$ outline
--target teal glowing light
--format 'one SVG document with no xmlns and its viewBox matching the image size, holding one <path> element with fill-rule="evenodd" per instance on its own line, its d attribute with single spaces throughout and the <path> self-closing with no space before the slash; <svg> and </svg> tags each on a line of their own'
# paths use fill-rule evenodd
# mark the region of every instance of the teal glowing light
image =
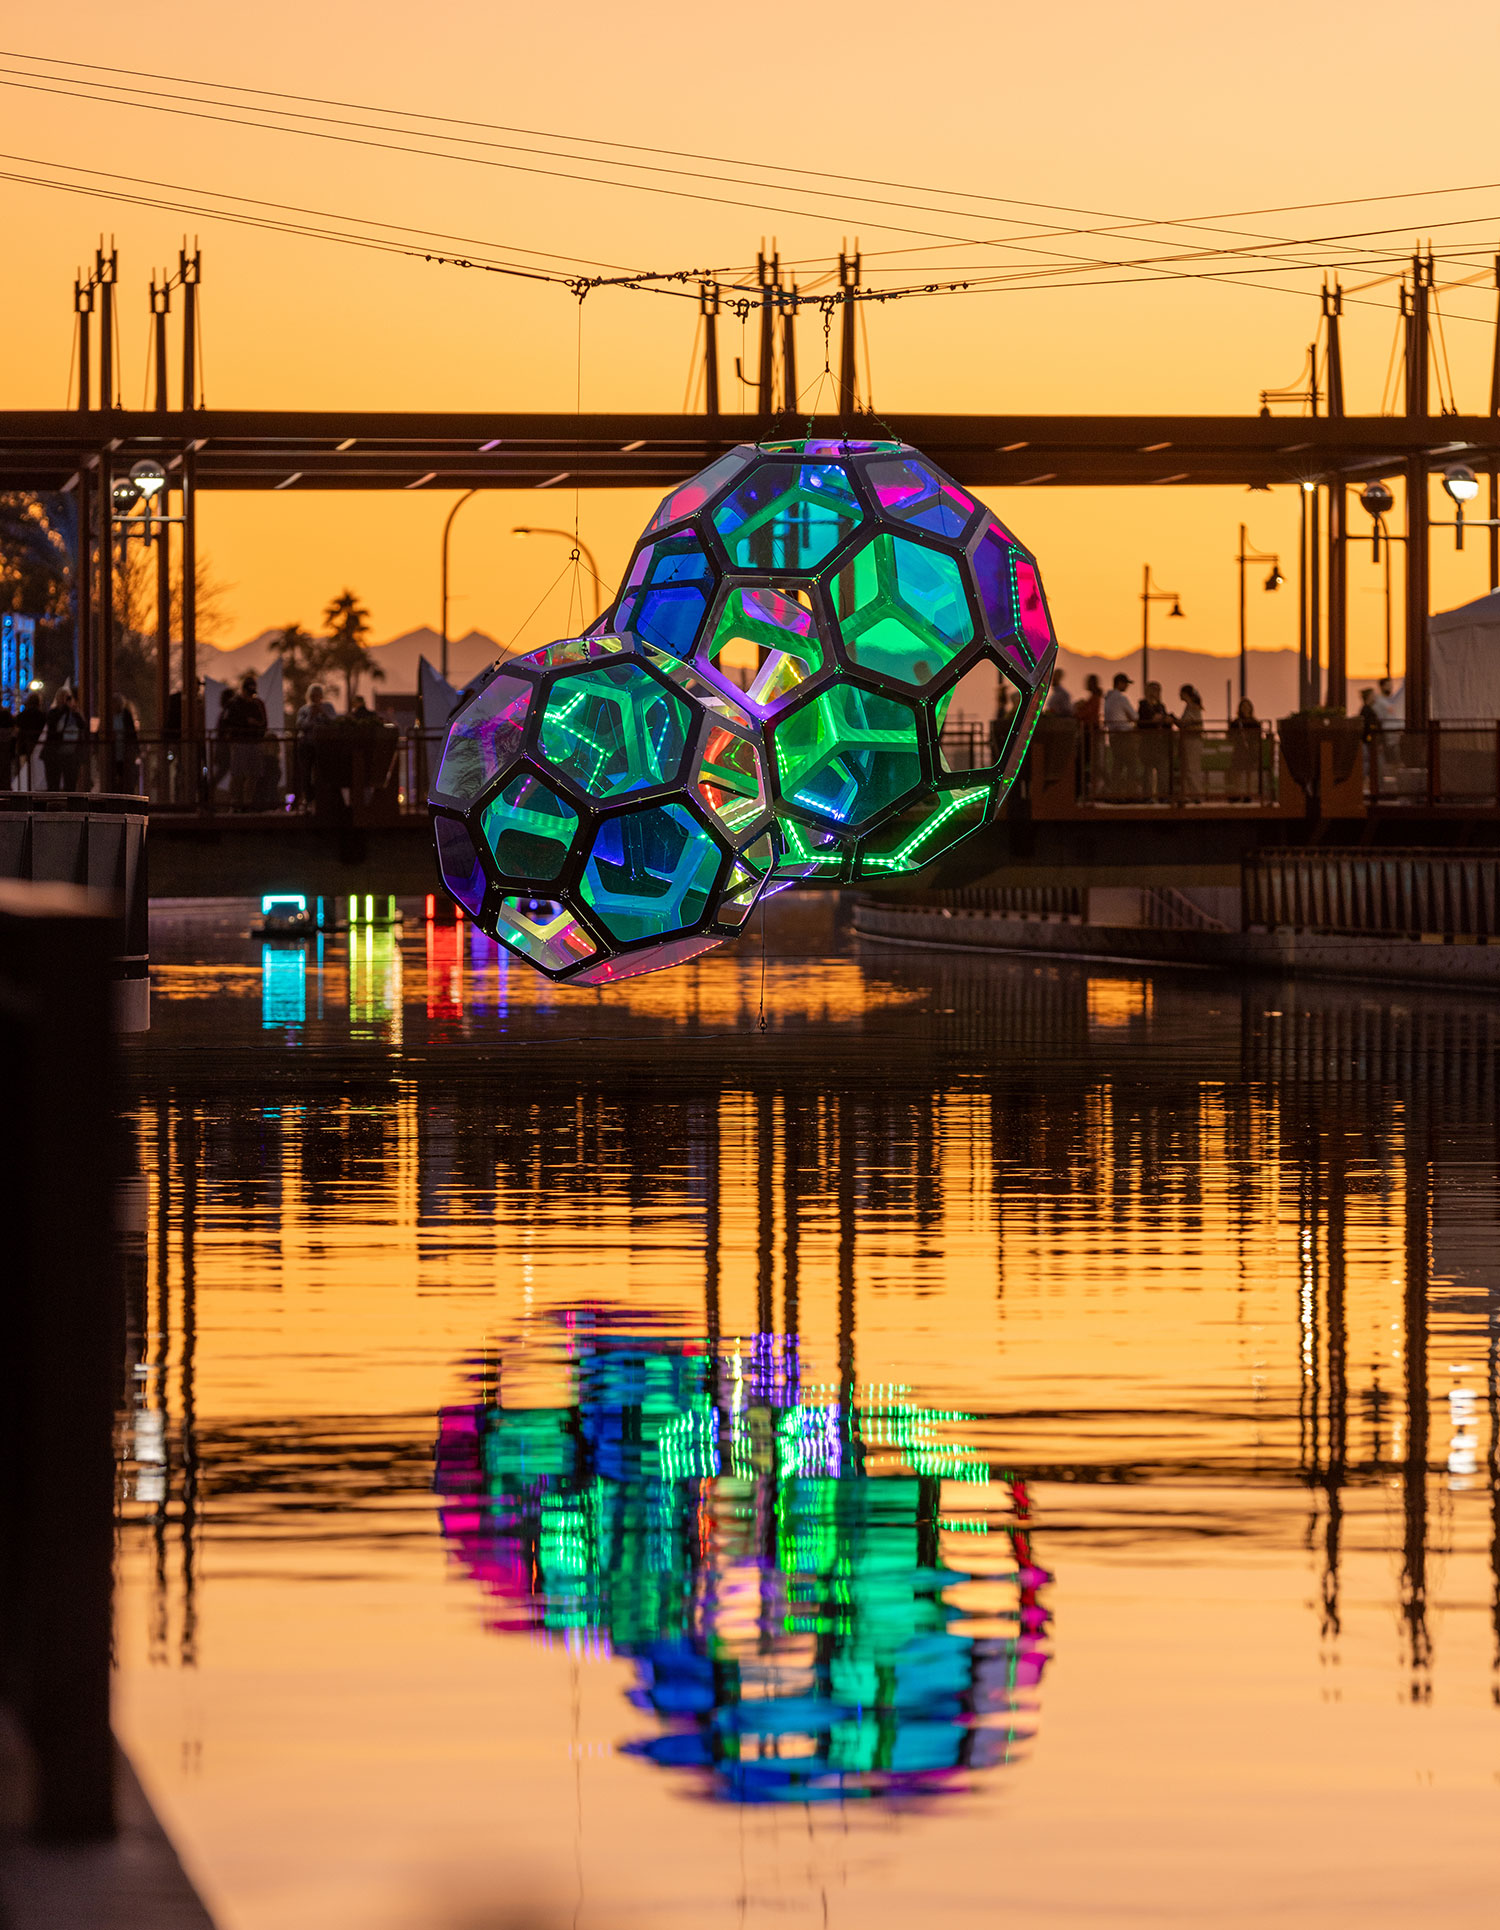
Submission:
<svg viewBox="0 0 1500 1930">
<path fill-rule="evenodd" d="M 968 1417 L 923 1406 L 906 1389 L 868 1388 L 862 1396 L 801 1385 L 796 1338 L 759 1333 L 715 1356 L 700 1344 L 602 1331 L 575 1314 L 565 1328 L 572 1397 L 561 1407 L 507 1407 L 495 1396 L 443 1412 L 436 1464 L 445 1533 L 463 1568 L 483 1586 L 490 1624 L 633 1661 L 638 1679 L 630 1701 L 655 1719 L 656 1731 L 628 1744 L 629 1752 L 725 1800 L 799 1803 L 943 1794 L 1014 1758 L 1026 1741 L 1047 1656 L 1046 1575 L 1033 1558 L 1026 1483 L 998 1470 L 961 1437 Z"/>
</svg>

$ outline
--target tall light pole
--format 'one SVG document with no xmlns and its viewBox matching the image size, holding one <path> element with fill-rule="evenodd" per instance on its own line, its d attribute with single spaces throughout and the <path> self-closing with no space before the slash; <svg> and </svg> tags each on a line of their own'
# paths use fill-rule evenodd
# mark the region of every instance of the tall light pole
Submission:
<svg viewBox="0 0 1500 1930">
<path fill-rule="evenodd" d="M 441 542 L 441 651 L 440 670 L 444 682 L 448 682 L 449 548 L 450 534 L 454 519 L 465 502 L 478 493 L 477 488 L 471 488 L 456 500 L 445 519 Z"/>
<path fill-rule="evenodd" d="M 594 615 L 596 620 L 601 611 L 600 585 L 601 581 L 593 554 L 576 534 L 561 529 L 530 526 L 513 527 L 512 536 L 522 538 L 537 535 L 547 535 L 558 537 L 572 545 L 572 559 L 575 563 L 582 559 L 591 574 L 593 585 Z"/>
<path fill-rule="evenodd" d="M 1178 593 L 1152 587 L 1150 564 L 1143 567 L 1143 586 L 1141 594 L 1142 610 L 1142 683 L 1143 689 L 1150 680 L 1149 671 L 1149 616 L 1151 603 L 1158 601 L 1170 602 L 1172 606 L 1168 616 L 1181 619 L 1184 615 L 1180 607 Z"/>
<path fill-rule="evenodd" d="M 1247 545 L 1247 527 L 1242 524 L 1239 528 L 1239 550 L 1237 560 L 1239 576 L 1239 698 L 1242 703 L 1247 696 L 1247 638 L 1246 563 L 1269 563 L 1271 567 L 1264 586 L 1268 593 L 1279 588 L 1285 579 L 1279 567 L 1279 557 L 1274 553 L 1261 552 Z"/>
</svg>

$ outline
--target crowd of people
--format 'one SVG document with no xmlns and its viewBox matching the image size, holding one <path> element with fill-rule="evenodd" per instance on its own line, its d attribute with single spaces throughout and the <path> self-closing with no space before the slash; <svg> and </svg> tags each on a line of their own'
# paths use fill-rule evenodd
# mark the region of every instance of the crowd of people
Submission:
<svg viewBox="0 0 1500 1930">
<path fill-rule="evenodd" d="M 1189 682 L 1180 687 L 1176 714 L 1166 705 L 1160 682 L 1147 681 L 1138 704 L 1129 696 L 1134 680 L 1125 672 L 1116 673 L 1107 691 L 1096 673 L 1086 675 L 1084 695 L 1075 699 L 1067 689 L 1065 671 L 1055 670 L 1044 714 L 1074 721 L 1081 727 L 1084 783 L 1087 794 L 1145 800 L 1179 795 L 1189 799 L 1205 795 L 1204 756 L 1205 713 L 1203 695 Z M 1230 761 L 1226 791 L 1231 798 L 1246 800 L 1260 795 L 1263 728 L 1248 697 L 1228 722 Z M 1174 786 L 1174 742 L 1177 780 Z"/>
<path fill-rule="evenodd" d="M 37 691 L 30 692 L 18 708 L 0 705 L 0 787 L 12 790 L 80 791 L 94 788 L 97 776 L 100 789 L 134 794 L 140 791 L 141 761 L 139 724 L 132 706 L 122 693 L 115 693 L 108 718 L 101 725 L 84 714 L 72 689 L 65 683 L 45 708 Z"/>
</svg>

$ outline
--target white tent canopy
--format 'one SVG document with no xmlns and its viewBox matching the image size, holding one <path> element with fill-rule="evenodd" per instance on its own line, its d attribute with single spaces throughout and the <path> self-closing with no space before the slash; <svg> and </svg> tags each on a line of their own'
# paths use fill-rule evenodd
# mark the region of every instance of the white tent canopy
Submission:
<svg viewBox="0 0 1500 1930">
<path fill-rule="evenodd" d="M 1429 618 L 1430 686 L 1430 715 L 1436 721 L 1491 721 L 1500 719 L 1500 590 L 1449 611 L 1438 613 Z"/>
</svg>

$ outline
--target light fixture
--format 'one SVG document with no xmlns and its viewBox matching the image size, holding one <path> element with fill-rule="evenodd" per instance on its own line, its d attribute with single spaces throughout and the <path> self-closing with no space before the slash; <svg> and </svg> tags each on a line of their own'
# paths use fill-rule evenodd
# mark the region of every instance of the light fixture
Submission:
<svg viewBox="0 0 1500 1930">
<path fill-rule="evenodd" d="M 151 500 L 166 486 L 166 473 L 159 461 L 147 458 L 136 462 L 130 469 L 129 478 L 137 487 L 141 495 Z"/>
<path fill-rule="evenodd" d="M 1479 490 L 1479 483 L 1472 470 L 1463 464 L 1455 464 L 1446 469 L 1443 476 L 1444 489 L 1455 503 L 1461 506 L 1475 498 Z"/>
<path fill-rule="evenodd" d="M 528 537 L 533 531 L 528 527 L 514 527 L 511 532 L 512 536 L 517 537 Z"/>
<path fill-rule="evenodd" d="M 1313 481 L 1306 480 L 1301 483 L 1301 490 L 1306 494 L 1312 493 L 1316 490 L 1317 484 Z"/>
<path fill-rule="evenodd" d="M 1172 607 L 1168 614 L 1172 618 L 1184 618 L 1185 613 L 1182 610 L 1178 601 L 1174 600 Z"/>
<path fill-rule="evenodd" d="M 1374 518 L 1378 519 L 1389 513 L 1395 504 L 1392 492 L 1384 482 L 1377 480 L 1367 484 L 1360 493 L 1360 501 L 1367 512 Z"/>
<path fill-rule="evenodd" d="M 113 484 L 111 491 L 111 503 L 114 514 L 122 516 L 128 514 L 142 498 L 143 492 L 140 486 L 129 477 L 122 477 Z"/>
<path fill-rule="evenodd" d="M 1277 590 L 1286 580 L 1278 565 L 1273 565 L 1264 584 L 1265 591 L 1270 592 Z"/>
</svg>

